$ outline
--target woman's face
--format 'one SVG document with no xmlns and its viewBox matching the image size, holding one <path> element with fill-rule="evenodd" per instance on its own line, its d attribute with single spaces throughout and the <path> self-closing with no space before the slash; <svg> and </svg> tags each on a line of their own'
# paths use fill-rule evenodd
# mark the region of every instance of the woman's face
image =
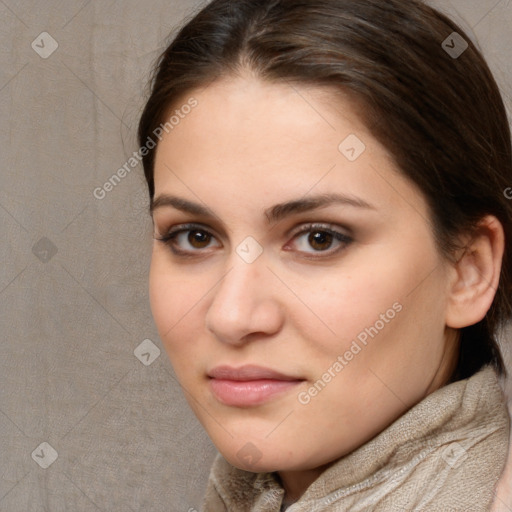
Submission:
<svg viewBox="0 0 512 512">
<path fill-rule="evenodd" d="M 176 233 L 167 243 L 155 239 L 150 270 L 150 302 L 157 328 L 189 403 L 220 452 L 234 465 L 250 471 L 305 470 L 327 464 L 366 442 L 429 393 L 445 383 L 454 367 L 454 332 L 445 325 L 450 268 L 435 246 L 425 200 L 419 190 L 398 172 L 387 152 L 360 123 L 356 104 L 325 89 L 263 83 L 254 77 L 223 79 L 190 94 L 198 103 L 158 144 L 155 166 L 154 236 Z"/>
</svg>

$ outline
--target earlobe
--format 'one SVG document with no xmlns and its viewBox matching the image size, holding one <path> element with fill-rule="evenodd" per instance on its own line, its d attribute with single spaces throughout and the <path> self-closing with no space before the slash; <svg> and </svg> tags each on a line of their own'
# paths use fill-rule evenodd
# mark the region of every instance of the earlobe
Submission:
<svg viewBox="0 0 512 512">
<path fill-rule="evenodd" d="M 454 264 L 452 270 L 453 276 L 450 285 L 447 307 L 446 326 L 454 328 L 463 328 L 477 323 L 483 319 L 491 306 L 498 287 L 504 250 L 504 233 L 502 225 L 496 217 L 489 215 L 481 220 L 473 235 L 468 241 L 463 252 Z"/>
</svg>

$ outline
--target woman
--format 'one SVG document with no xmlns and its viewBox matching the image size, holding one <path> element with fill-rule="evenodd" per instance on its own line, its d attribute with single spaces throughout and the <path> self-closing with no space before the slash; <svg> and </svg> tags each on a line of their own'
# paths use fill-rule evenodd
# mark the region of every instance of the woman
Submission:
<svg viewBox="0 0 512 512">
<path fill-rule="evenodd" d="M 190 405 L 220 452 L 212 467 L 204 505 L 204 511 L 322 511 L 489 510 L 506 463 L 511 426 L 498 378 L 506 374 L 497 339 L 511 314 L 512 204 L 505 191 L 512 181 L 510 132 L 502 99 L 487 65 L 466 34 L 449 19 L 419 1 L 403 0 L 237 0 L 214 0 L 183 27 L 160 59 L 138 130 L 155 234 L 150 273 L 150 300 L 156 326 Z"/>
</svg>

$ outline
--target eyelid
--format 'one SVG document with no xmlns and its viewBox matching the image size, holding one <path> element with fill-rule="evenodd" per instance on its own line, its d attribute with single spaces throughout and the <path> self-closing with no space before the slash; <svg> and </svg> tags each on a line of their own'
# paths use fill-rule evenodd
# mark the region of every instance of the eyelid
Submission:
<svg viewBox="0 0 512 512">
<path fill-rule="evenodd" d="M 164 234 L 158 236 L 165 238 L 171 235 L 174 235 L 178 233 L 195 229 L 198 230 L 204 231 L 216 237 L 217 238 L 212 229 L 207 225 L 195 222 L 188 223 L 178 224 L 168 229 L 164 230 Z"/>
<path fill-rule="evenodd" d="M 305 223 L 301 223 L 299 227 L 294 228 L 287 232 L 287 236 L 295 236 L 315 229 L 320 230 L 326 230 L 324 231 L 339 233 L 346 236 L 348 238 L 352 236 L 351 231 L 347 228 L 333 223 L 315 222 L 307 222 Z M 340 229 L 341 230 L 347 233 L 340 233 Z"/>
</svg>

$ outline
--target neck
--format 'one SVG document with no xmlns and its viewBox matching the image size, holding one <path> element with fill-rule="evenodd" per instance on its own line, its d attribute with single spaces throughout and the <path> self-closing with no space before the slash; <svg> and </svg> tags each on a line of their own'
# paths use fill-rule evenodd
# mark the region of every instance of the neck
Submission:
<svg viewBox="0 0 512 512">
<path fill-rule="evenodd" d="M 285 495 L 282 503 L 287 506 L 299 500 L 306 490 L 332 463 L 330 463 L 313 469 L 302 471 L 279 471 L 278 474 L 282 486 L 285 491 Z"/>
<path fill-rule="evenodd" d="M 439 367 L 425 393 L 425 397 L 440 388 L 450 383 L 452 377 L 457 367 L 460 348 L 460 333 L 457 329 L 446 328 L 444 339 L 445 343 L 443 356 L 440 362 Z"/>
</svg>

